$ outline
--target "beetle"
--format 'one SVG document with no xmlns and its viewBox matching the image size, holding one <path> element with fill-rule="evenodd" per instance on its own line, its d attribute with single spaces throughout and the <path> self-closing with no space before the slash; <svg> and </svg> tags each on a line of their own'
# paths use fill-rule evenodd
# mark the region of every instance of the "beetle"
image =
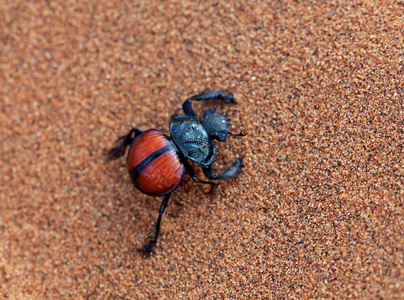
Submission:
<svg viewBox="0 0 404 300">
<path fill-rule="evenodd" d="M 107 160 L 113 159 L 123 155 L 127 146 L 130 146 L 127 156 L 126 164 L 131 181 L 144 194 L 157 197 L 164 196 L 156 223 L 154 235 L 150 243 L 136 250 L 143 251 L 150 250 L 156 243 L 159 235 L 162 216 L 167 205 L 171 194 L 180 184 L 186 171 L 194 181 L 205 184 L 218 185 L 214 182 L 201 180 L 196 177 L 193 169 L 188 160 L 192 161 L 201 166 L 204 174 L 209 180 L 221 180 L 229 178 L 236 178 L 242 170 L 242 158 L 237 159 L 232 167 L 218 174 L 212 170 L 211 165 L 218 150 L 212 140 L 224 142 L 228 136 L 244 136 L 246 132 L 242 131 L 238 134 L 234 134 L 228 131 L 229 121 L 223 114 L 216 112 L 216 104 L 218 100 L 228 103 L 235 103 L 234 97 L 229 93 L 213 91 L 198 94 L 186 100 L 182 106 L 184 115 L 176 114 L 172 116 L 169 126 L 171 137 L 156 129 L 142 131 L 138 128 L 133 128 L 126 134 L 118 138 L 115 143 L 116 147 L 111 149 Z M 202 121 L 200 120 L 192 107 L 192 102 L 201 100 L 216 100 L 214 109 L 205 109 Z"/>
</svg>

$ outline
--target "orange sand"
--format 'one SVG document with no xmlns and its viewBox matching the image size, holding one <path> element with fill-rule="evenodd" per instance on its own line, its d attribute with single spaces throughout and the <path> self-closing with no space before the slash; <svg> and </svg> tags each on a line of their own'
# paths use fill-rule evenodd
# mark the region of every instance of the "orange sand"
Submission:
<svg viewBox="0 0 404 300">
<path fill-rule="evenodd" d="M 19 299 L 260 299 L 289 299 L 330 298 L 397 299 L 403 296 L 404 167 L 403 162 L 404 129 L 403 50 L 403 2 L 357 1 L 352 5 L 335 1 L 250 1 L 248 5 L 229 1 L 8 1 L 0 1 L 0 176 L 0 298 Z M 249 135 L 222 143 L 214 168 L 219 170 L 238 157 L 244 156 L 245 170 L 240 178 L 224 181 L 213 195 L 208 187 L 195 183 L 188 176 L 172 197 L 163 219 L 162 233 L 153 255 L 143 257 L 135 249 L 143 244 L 156 219 L 161 199 L 143 195 L 132 186 L 123 159 L 104 164 L 106 149 L 132 126 L 158 129 L 168 133 L 169 118 L 188 96 L 210 88 L 230 90 L 235 94 L 238 105 L 219 104 L 218 111 L 228 113 L 233 133 L 244 129 Z M 199 113 L 210 105 L 197 103 Z"/>
</svg>

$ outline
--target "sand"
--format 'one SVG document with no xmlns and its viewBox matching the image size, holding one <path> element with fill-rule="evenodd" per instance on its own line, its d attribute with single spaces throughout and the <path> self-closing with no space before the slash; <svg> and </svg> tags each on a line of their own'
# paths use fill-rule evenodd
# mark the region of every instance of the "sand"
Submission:
<svg viewBox="0 0 404 300">
<path fill-rule="evenodd" d="M 404 297 L 403 237 L 404 221 L 404 178 L 403 145 L 404 136 L 403 73 L 403 3 L 383 1 L 250 1 L 248 5 L 241 1 L 0 1 L 0 176 L 0 299 L 318 299 L 327 298 L 398 299 Z M 172 196 L 163 218 L 162 232 L 153 253 L 144 256 L 137 252 L 152 229 L 162 199 L 144 195 L 134 188 L 127 173 L 124 158 L 105 164 L 105 154 L 116 138 L 135 126 L 143 130 L 155 128 L 167 133 L 170 116 L 180 109 L 183 101 L 194 94 L 209 89 L 232 91 L 238 104 L 219 103 L 217 109 L 231 119 L 231 132 L 246 131 L 247 137 L 230 139 L 217 145 L 220 149 L 213 167 L 217 172 L 239 157 L 244 157 L 244 171 L 239 178 L 222 181 L 213 194 L 207 186 L 193 182 L 188 175 Z M 214 103 L 195 103 L 199 115 Z M 200 168 L 194 165 L 198 177 L 204 178 Z"/>
</svg>

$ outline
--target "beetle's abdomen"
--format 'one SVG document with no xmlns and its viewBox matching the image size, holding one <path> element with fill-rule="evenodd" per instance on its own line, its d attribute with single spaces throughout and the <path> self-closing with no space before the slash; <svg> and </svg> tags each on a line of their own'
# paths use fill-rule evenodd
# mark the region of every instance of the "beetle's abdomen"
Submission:
<svg viewBox="0 0 404 300">
<path fill-rule="evenodd" d="M 151 129 L 140 134 L 133 142 L 129 150 L 127 160 L 127 167 L 133 184 L 141 191 L 146 194 L 153 196 L 160 196 L 171 192 L 177 188 L 181 181 L 184 174 L 184 167 L 177 155 L 176 150 L 172 144 L 163 133 L 157 130 Z"/>
</svg>

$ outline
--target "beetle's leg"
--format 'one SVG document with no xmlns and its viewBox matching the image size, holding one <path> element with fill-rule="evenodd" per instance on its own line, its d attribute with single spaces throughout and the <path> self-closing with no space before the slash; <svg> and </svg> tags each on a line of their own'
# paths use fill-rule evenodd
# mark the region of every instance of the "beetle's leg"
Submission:
<svg viewBox="0 0 404 300">
<path fill-rule="evenodd" d="M 117 158 L 123 155 L 127 146 L 129 146 L 137 136 L 141 134 L 142 132 L 140 129 L 136 128 L 132 128 L 128 133 L 123 136 L 119 137 L 115 142 L 117 146 L 111 149 L 110 148 L 109 155 L 107 161 L 114 158 Z"/>
<path fill-rule="evenodd" d="M 209 92 L 204 92 L 196 95 L 190 98 L 192 100 L 204 100 L 215 99 L 219 99 L 227 103 L 231 102 L 235 103 L 234 97 L 228 92 L 229 93 L 225 93 L 222 91 L 217 92 L 213 90 Z"/>
<path fill-rule="evenodd" d="M 160 228 L 162 216 L 167 205 L 171 194 L 170 192 L 169 194 L 165 195 L 164 199 L 161 205 L 159 211 L 159 215 L 156 224 L 155 230 L 155 234 L 151 242 L 147 245 L 141 248 L 136 249 L 139 251 L 149 251 L 156 243 L 160 232 Z"/>
<path fill-rule="evenodd" d="M 188 173 L 193 181 L 200 183 L 213 185 L 217 185 L 217 183 L 201 180 L 197 178 L 194 171 L 192 167 L 186 159 L 183 159 L 182 162 L 184 165 Z"/>
<path fill-rule="evenodd" d="M 211 166 L 203 168 L 203 172 L 208 179 L 212 180 L 220 180 L 228 178 L 236 178 L 238 175 L 238 173 L 242 172 L 242 167 L 243 167 L 242 163 L 242 159 L 236 159 L 234 166 L 224 171 L 217 175 L 215 173 L 211 168 Z"/>
<path fill-rule="evenodd" d="M 229 102 L 235 103 L 234 97 L 229 93 L 224 93 L 221 91 L 217 92 L 213 90 L 209 92 L 205 92 L 194 96 L 186 100 L 183 104 L 183 110 L 185 114 L 186 115 L 192 117 L 197 117 L 197 116 L 192 107 L 192 101 L 195 100 L 208 100 L 212 99 L 217 100 L 221 100 L 227 103 L 231 103 Z"/>
</svg>

